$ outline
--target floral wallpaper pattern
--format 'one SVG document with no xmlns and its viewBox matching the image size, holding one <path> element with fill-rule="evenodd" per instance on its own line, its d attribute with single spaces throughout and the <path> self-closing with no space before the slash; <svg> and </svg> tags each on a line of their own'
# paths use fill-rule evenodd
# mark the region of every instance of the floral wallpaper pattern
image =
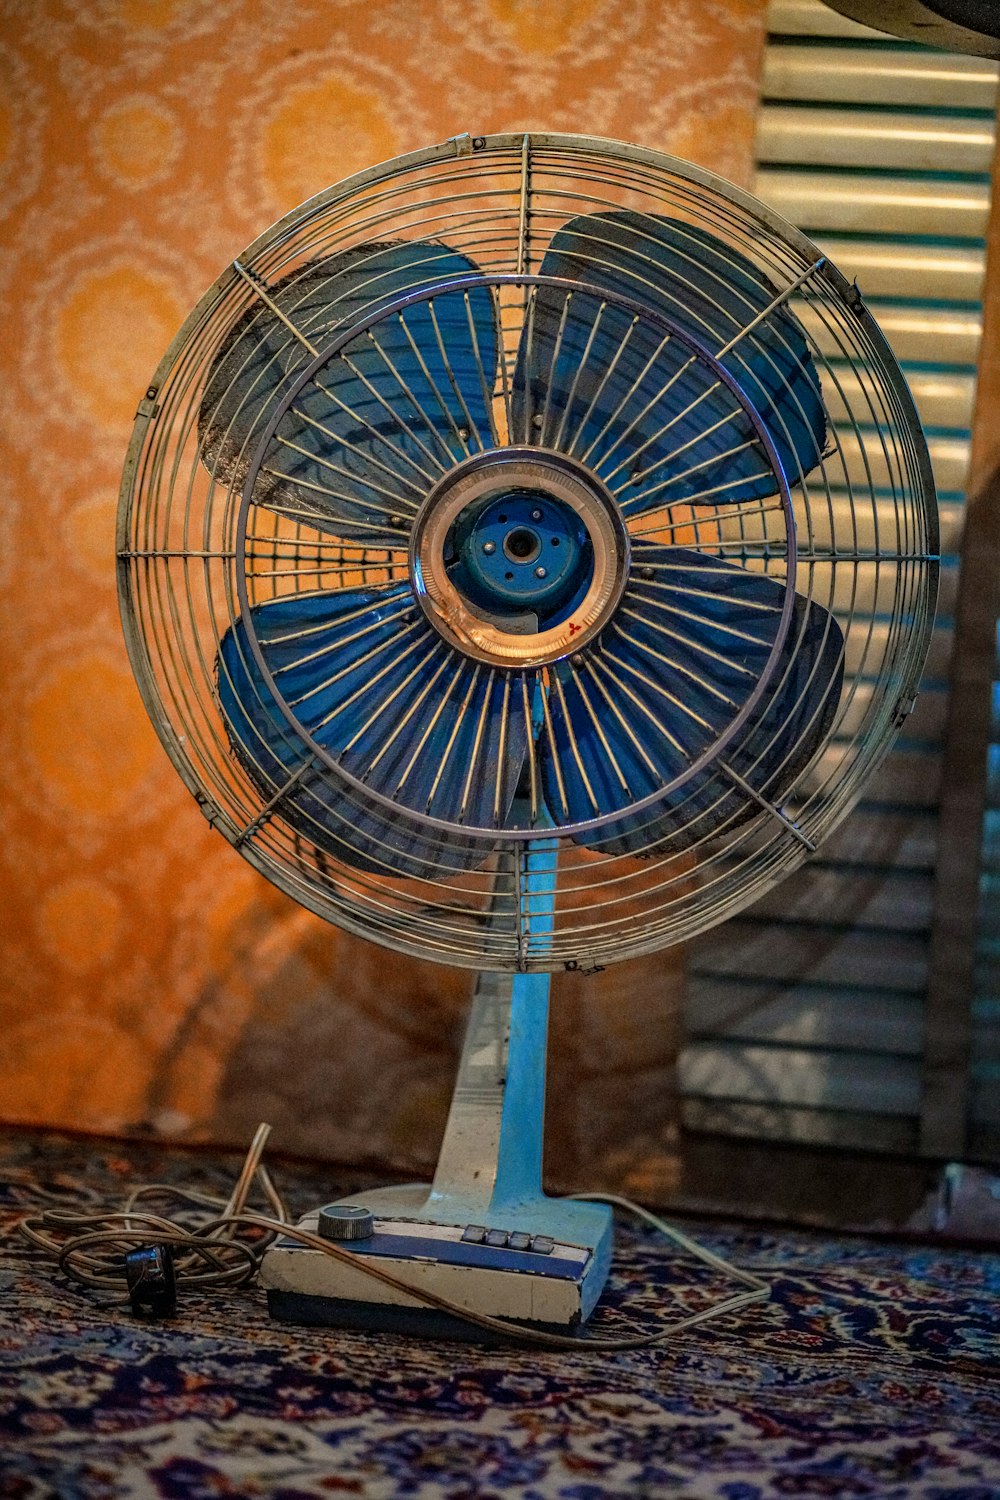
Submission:
<svg viewBox="0 0 1000 1500">
<path fill-rule="evenodd" d="M 469 978 L 400 959 L 327 928 L 269 887 L 205 825 L 146 722 L 121 641 L 114 588 L 113 527 L 118 479 L 137 399 L 185 313 L 219 270 L 273 219 L 330 182 L 375 161 L 456 133 L 539 127 L 611 135 L 667 149 L 748 182 L 764 0 L 215 0 L 0 0 L 0 203 L 6 222 L 0 261 L 2 446 L 0 466 L 0 646 L 5 703 L 0 739 L 5 788 L 0 812 L 1 1118 L 103 1131 L 147 1130 L 237 1141 L 266 1116 L 284 1147 L 427 1168 L 442 1125 Z M 558 1176 L 600 1160 L 611 1179 L 650 1184 L 669 1176 L 678 961 L 661 957 L 589 980 L 560 979 L 555 1006 L 552 1153 Z"/>
</svg>

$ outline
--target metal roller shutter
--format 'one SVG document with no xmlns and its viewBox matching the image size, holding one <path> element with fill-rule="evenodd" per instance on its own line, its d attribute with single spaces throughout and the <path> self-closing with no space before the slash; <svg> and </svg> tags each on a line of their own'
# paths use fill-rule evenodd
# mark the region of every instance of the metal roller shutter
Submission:
<svg viewBox="0 0 1000 1500">
<path fill-rule="evenodd" d="M 680 1075 L 685 1123 L 690 1128 L 850 1147 L 910 1152 L 919 1150 L 925 1003 L 937 840 L 937 808 L 957 572 L 975 386 L 998 76 L 996 63 L 907 46 L 841 18 L 816 0 L 771 0 L 757 145 L 756 192 L 808 233 L 858 285 L 902 362 L 927 431 L 942 507 L 942 594 L 938 621 L 918 709 L 862 805 L 805 871 L 730 924 L 693 944 Z M 986 877 L 1000 887 L 1000 769 L 994 786 L 995 857 Z M 984 956 L 984 986 L 1000 971 L 1000 936 Z M 1000 1014 L 993 1010 L 988 1021 L 996 1033 Z"/>
</svg>

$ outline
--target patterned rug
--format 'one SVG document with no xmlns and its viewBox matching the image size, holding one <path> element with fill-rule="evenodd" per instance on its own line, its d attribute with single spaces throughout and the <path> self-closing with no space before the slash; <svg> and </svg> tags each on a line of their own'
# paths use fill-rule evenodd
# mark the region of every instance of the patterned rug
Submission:
<svg viewBox="0 0 1000 1500">
<path fill-rule="evenodd" d="M 994 1255 L 711 1223 L 693 1229 L 713 1250 L 770 1278 L 773 1299 L 683 1335 L 659 1349 L 610 1356 L 497 1350 L 363 1334 L 291 1329 L 270 1322 L 259 1291 L 186 1296 L 174 1321 L 136 1322 L 120 1301 L 76 1287 L 45 1263 L 13 1232 L 19 1215 L 55 1202 L 115 1205 L 137 1181 L 166 1180 L 212 1192 L 229 1191 L 237 1159 L 12 1133 L 0 1136 L 0 1497 L 71 1500 L 362 1497 L 428 1500 L 597 1500 L 680 1495 L 735 1500 L 800 1496 L 996 1500 L 1000 1495 L 1000 1265 Z M 692 1310 L 731 1288 L 650 1234 L 622 1229 L 610 1290 L 592 1325 L 604 1333 L 649 1324 L 659 1311 Z M 280 1164 L 276 1172 L 295 1209 L 359 1184 Z"/>
</svg>

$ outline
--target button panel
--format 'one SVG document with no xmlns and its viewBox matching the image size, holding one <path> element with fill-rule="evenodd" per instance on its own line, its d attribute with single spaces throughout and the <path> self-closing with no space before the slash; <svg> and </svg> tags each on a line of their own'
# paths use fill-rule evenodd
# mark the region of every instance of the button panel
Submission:
<svg viewBox="0 0 1000 1500">
<path fill-rule="evenodd" d="M 461 1240 L 467 1243 L 485 1245 L 494 1248 L 506 1248 L 517 1251 L 535 1254 L 546 1255 L 552 1254 L 555 1247 L 555 1242 L 552 1237 L 544 1235 L 532 1236 L 524 1232 L 511 1231 L 474 1224 L 468 1224 L 462 1231 Z"/>
</svg>

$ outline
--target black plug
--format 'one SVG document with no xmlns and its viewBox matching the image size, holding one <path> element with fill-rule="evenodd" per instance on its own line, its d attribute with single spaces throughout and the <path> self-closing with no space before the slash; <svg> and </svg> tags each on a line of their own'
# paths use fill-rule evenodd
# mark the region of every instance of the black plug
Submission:
<svg viewBox="0 0 1000 1500">
<path fill-rule="evenodd" d="M 177 1308 L 177 1287 L 171 1246 L 154 1244 L 140 1247 L 125 1254 L 124 1263 L 132 1310 L 137 1317 L 160 1318 L 174 1316 Z"/>
</svg>

